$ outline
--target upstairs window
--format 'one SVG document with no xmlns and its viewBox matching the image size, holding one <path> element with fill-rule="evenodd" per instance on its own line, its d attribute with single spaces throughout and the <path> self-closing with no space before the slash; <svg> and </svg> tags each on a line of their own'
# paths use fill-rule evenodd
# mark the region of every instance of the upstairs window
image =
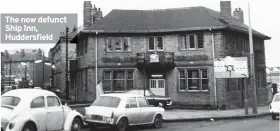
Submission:
<svg viewBox="0 0 280 131">
<path fill-rule="evenodd" d="M 130 38 L 128 37 L 108 37 L 106 40 L 106 51 L 109 52 L 131 52 L 131 47 Z"/>
<path fill-rule="evenodd" d="M 163 51 L 164 49 L 163 37 L 161 36 L 157 36 L 159 37 L 149 37 L 149 41 L 148 46 L 149 49 L 147 50 L 152 51 Z"/>
<path fill-rule="evenodd" d="M 194 34 L 189 34 L 182 37 L 181 36 L 182 40 L 179 41 L 180 50 L 192 50 L 203 49 L 204 47 L 204 34 L 202 33 L 198 33 Z"/>
</svg>

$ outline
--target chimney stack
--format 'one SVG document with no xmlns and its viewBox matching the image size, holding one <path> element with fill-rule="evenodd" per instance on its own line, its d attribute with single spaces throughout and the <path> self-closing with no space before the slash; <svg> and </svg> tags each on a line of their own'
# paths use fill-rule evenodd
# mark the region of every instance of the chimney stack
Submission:
<svg viewBox="0 0 280 131">
<path fill-rule="evenodd" d="M 227 22 L 231 22 L 231 16 L 232 18 L 231 11 L 231 1 L 220 1 L 220 17 Z"/>
<path fill-rule="evenodd" d="M 84 1 L 84 27 L 88 27 L 91 26 L 92 22 L 92 13 L 91 15 L 92 11 L 92 6 L 91 1 Z"/>
<path fill-rule="evenodd" d="M 240 9 L 242 8 L 238 8 L 237 10 L 237 7 L 233 13 L 233 17 L 234 17 L 239 21 L 242 23 L 244 23 L 244 15 L 242 10 Z"/>
</svg>

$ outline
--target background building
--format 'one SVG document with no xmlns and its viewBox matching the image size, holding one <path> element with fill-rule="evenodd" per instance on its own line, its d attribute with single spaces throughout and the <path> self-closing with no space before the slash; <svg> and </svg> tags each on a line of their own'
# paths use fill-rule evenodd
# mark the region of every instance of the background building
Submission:
<svg viewBox="0 0 280 131">
<path fill-rule="evenodd" d="M 37 63 L 34 62 L 37 60 L 41 60 L 45 59 L 45 62 L 49 62 L 47 57 L 43 57 L 43 53 L 41 49 L 23 49 L 19 51 L 13 50 L 2 52 L 6 57 L 4 58 L 6 59 L 2 59 L 6 68 L 5 68 L 3 73 L 10 76 L 14 76 L 16 80 L 22 80 L 20 79 L 25 78 L 28 80 L 35 86 L 43 86 L 44 84 L 49 82 L 50 70 L 50 66 L 43 66 L 43 62 Z M 44 69 L 44 74 L 43 71 L 43 67 Z"/>
</svg>

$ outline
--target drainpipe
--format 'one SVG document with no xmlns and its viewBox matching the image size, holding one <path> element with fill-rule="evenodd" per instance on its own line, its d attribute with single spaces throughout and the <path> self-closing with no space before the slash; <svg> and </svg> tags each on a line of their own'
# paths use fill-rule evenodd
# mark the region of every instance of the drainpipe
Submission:
<svg viewBox="0 0 280 131">
<path fill-rule="evenodd" d="M 215 56 L 215 45 L 214 36 L 214 32 L 212 32 L 212 48 L 213 54 L 212 52 L 213 57 L 212 55 L 213 59 L 213 71 L 214 71 L 213 76 L 214 80 L 213 78 L 214 82 L 213 80 L 214 86 L 214 90 L 215 104 L 216 108 L 218 108 L 217 95 L 216 79 L 215 76 L 215 68 L 214 70 L 215 67 L 214 68 Z M 212 31 L 211 27 L 209 30 Z"/>
<path fill-rule="evenodd" d="M 95 44 L 95 71 L 96 75 L 95 73 L 96 77 L 96 87 L 98 83 L 97 84 L 98 80 L 98 73 L 97 70 L 98 72 L 97 67 L 98 69 L 97 65 L 98 59 L 97 61 L 98 58 L 97 53 L 97 49 L 98 45 L 97 47 L 98 40 L 97 39 L 98 32 L 96 30 L 96 37 L 95 41 L 96 39 Z"/>
</svg>

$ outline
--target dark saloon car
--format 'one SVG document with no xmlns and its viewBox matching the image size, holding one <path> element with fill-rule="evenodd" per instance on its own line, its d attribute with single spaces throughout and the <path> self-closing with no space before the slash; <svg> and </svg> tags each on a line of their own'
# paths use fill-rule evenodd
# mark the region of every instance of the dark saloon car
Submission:
<svg viewBox="0 0 280 131">
<path fill-rule="evenodd" d="M 136 94 L 145 95 L 146 100 L 147 99 L 150 105 L 159 106 L 165 108 L 167 106 L 173 105 L 172 104 L 172 102 L 170 98 L 165 96 L 158 96 L 153 93 L 148 89 L 145 90 L 145 94 L 144 93 L 144 89 L 133 89 L 126 92 L 127 93 L 132 94 Z"/>
</svg>

